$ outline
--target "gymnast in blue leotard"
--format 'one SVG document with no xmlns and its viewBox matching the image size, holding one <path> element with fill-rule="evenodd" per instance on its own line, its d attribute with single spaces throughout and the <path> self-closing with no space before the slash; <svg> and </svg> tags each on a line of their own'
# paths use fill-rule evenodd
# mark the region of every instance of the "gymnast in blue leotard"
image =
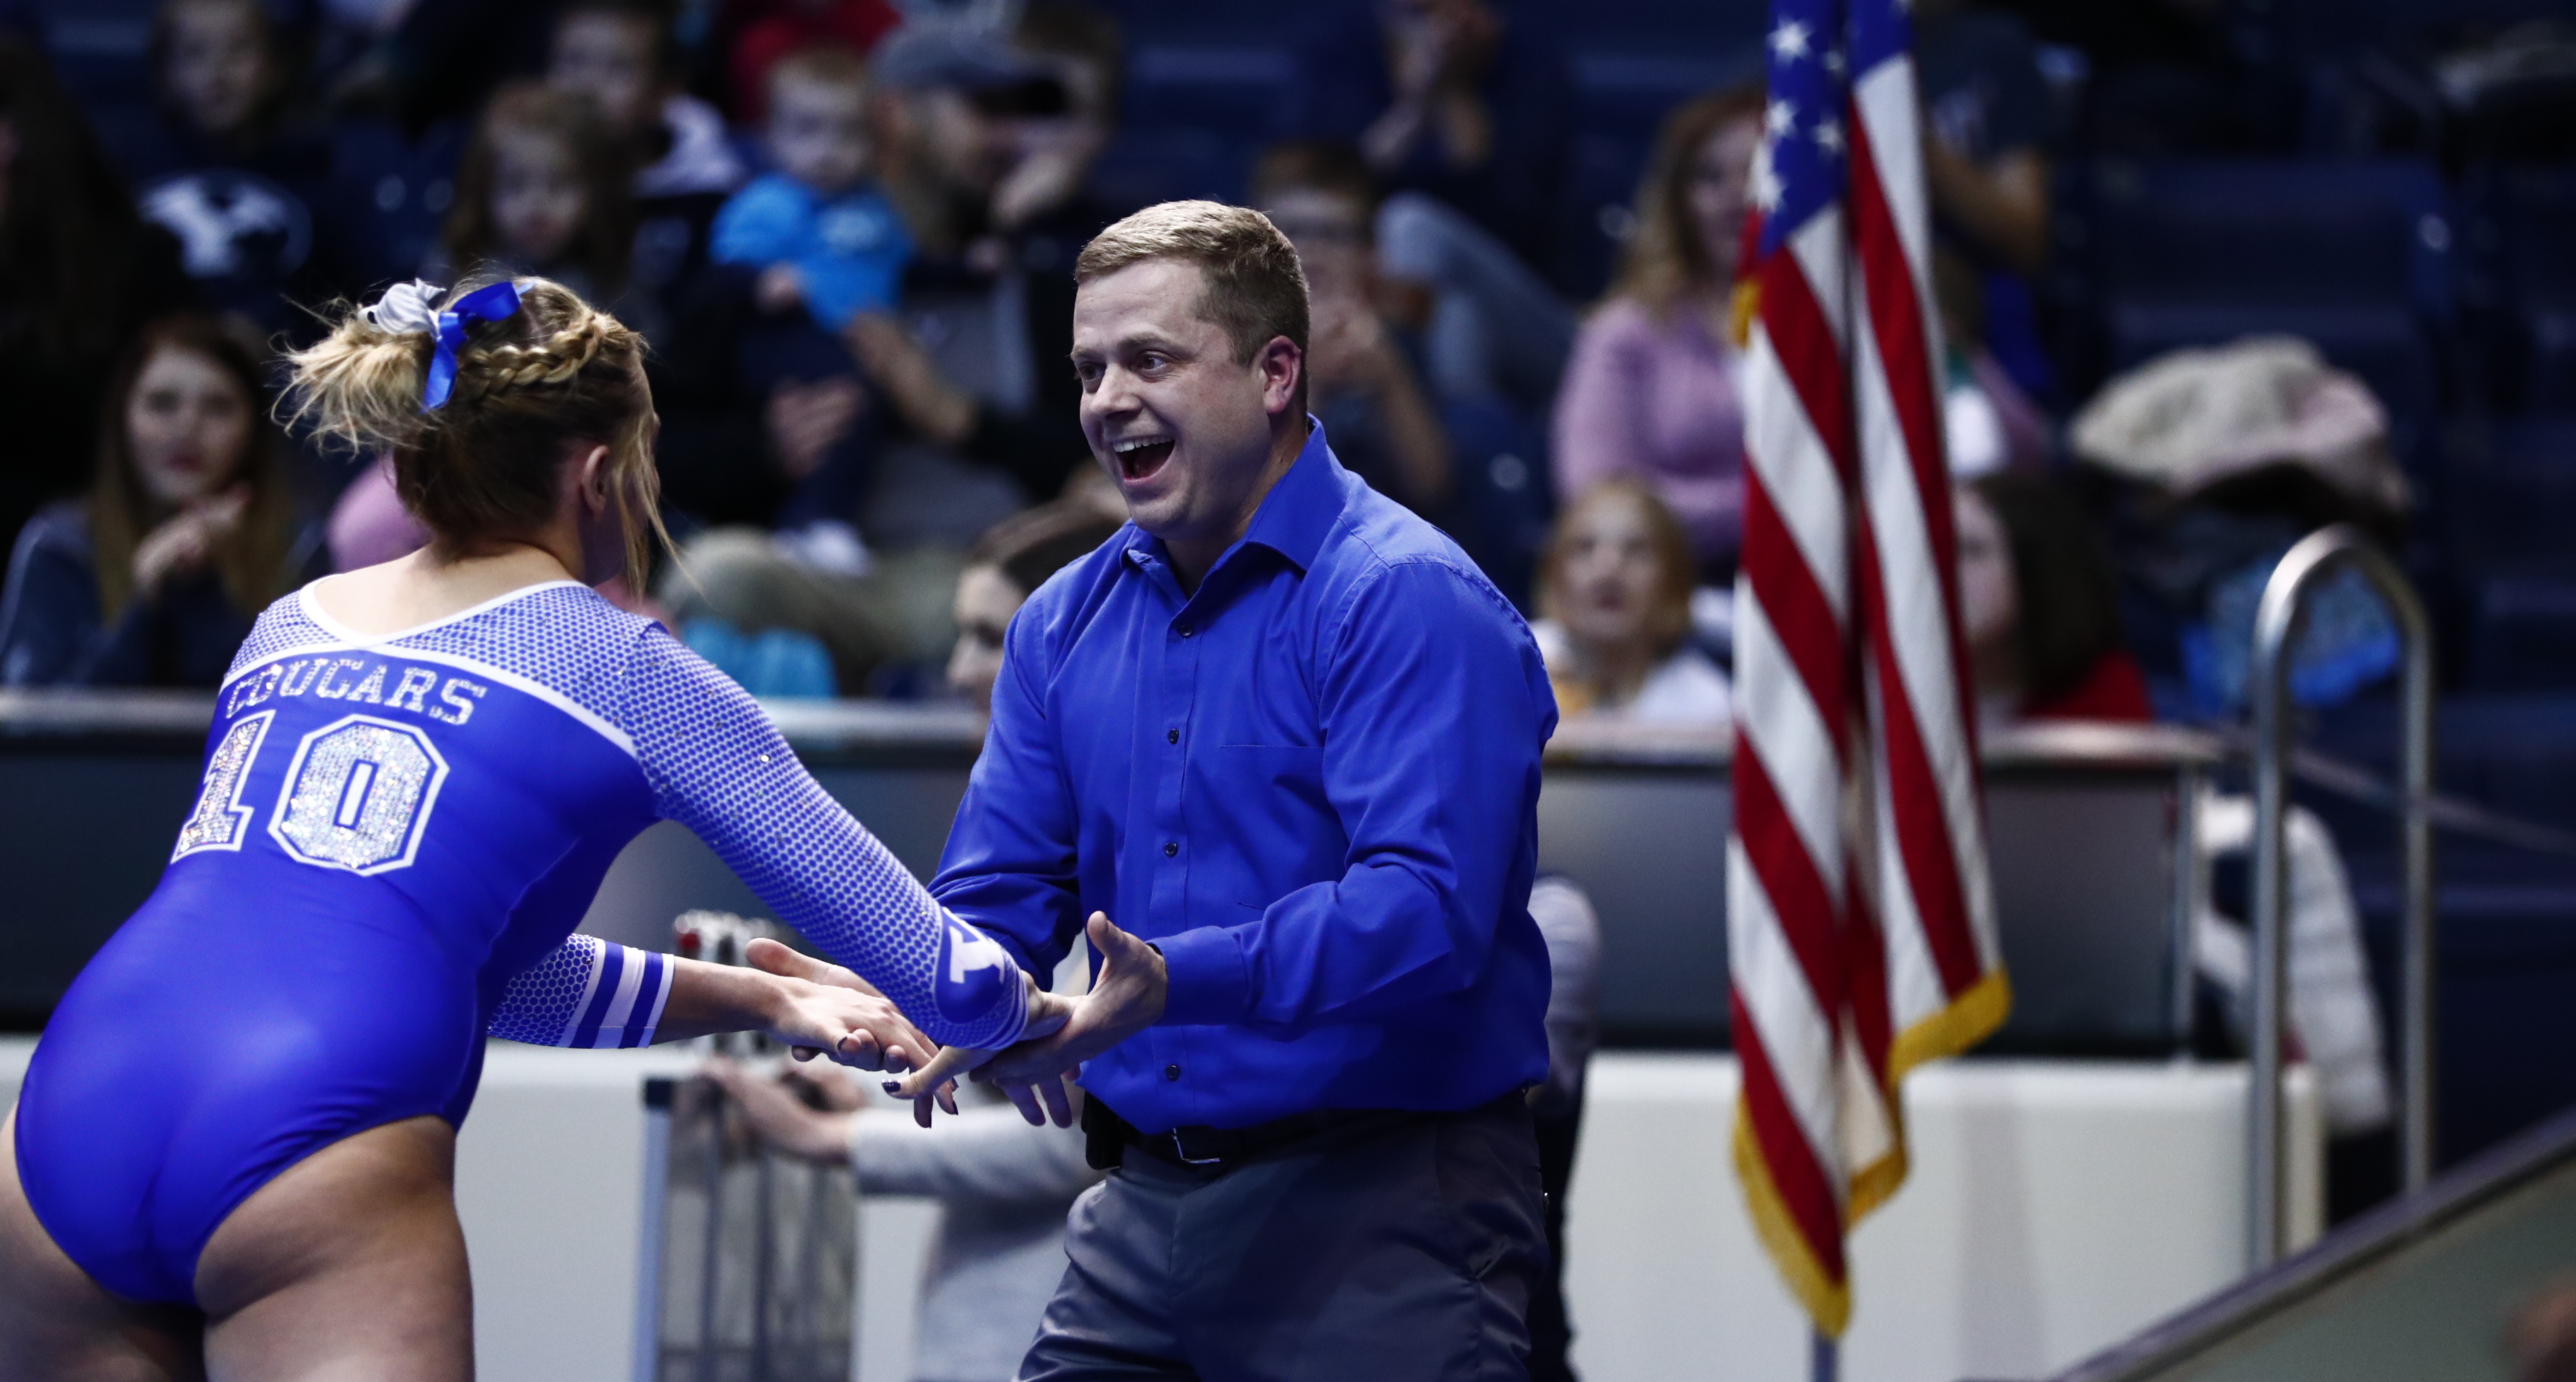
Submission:
<svg viewBox="0 0 2576 1382">
<path fill-rule="evenodd" d="M 748 695 L 649 621 L 621 611 L 585 584 L 631 565 L 651 512 L 650 411 L 633 334 L 556 284 L 520 279 L 434 306 L 422 288 L 399 289 L 298 359 L 302 402 L 331 433 L 393 451 L 400 490 L 438 537 L 424 553 L 290 595 L 262 616 L 218 694 L 202 788 L 159 886 L 68 990 L 32 1060 L 13 1120 L 17 1200 L 0 1174 L 0 1298 L 0 1358 L 55 1357 L 45 1376 L 161 1376 L 63 1318 L 157 1304 L 203 1310 L 205 1366 L 250 1375 L 453 1376 L 466 1323 L 436 1291 L 418 1320 L 294 1325 L 285 1262 L 347 1260 L 364 1275 L 370 1198 L 323 1189 L 262 1219 L 263 1191 L 374 1173 L 354 1149 L 408 1128 L 441 1145 L 472 1102 L 486 1034 L 559 1046 L 624 1047 L 722 1027 L 760 1027 L 873 1064 L 920 1063 L 936 1043 L 995 1048 L 1056 1020 L 1000 949 L 944 912 L 882 846 L 818 787 Z M 701 965 L 571 934 L 613 858 L 641 828 L 666 818 L 695 830 L 789 923 L 883 994 Z M 107 1297 L 86 1299 L 29 1232 L 26 1218 Z M 366 609 L 386 633 L 345 625 L 332 609 Z M 403 1273 L 463 1271 L 461 1242 L 451 1254 Z M 825 972 L 780 950 L 771 967 Z M 441 608 L 399 627 L 401 611 Z"/>
</svg>

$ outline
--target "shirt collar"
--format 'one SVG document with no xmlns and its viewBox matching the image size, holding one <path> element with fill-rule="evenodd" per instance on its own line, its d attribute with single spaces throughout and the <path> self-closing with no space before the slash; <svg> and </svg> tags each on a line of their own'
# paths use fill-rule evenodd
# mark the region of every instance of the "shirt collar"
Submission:
<svg viewBox="0 0 2576 1382">
<path fill-rule="evenodd" d="M 1297 459 L 1266 495 L 1246 531 L 1243 542 L 1266 545 L 1289 560 L 1302 572 L 1310 568 L 1327 534 L 1342 515 L 1348 503 L 1342 479 L 1345 472 L 1331 452 L 1322 424 L 1310 416 L 1308 437 Z"/>
<path fill-rule="evenodd" d="M 1348 498 L 1341 480 L 1346 473 L 1330 450 L 1322 423 L 1309 415 L 1309 434 L 1297 459 L 1267 493 L 1237 547 L 1257 543 L 1276 551 L 1303 572 L 1310 568 L 1328 532 L 1347 507 Z M 1160 539 L 1130 524 L 1125 547 L 1129 562 L 1162 561 L 1165 553 Z"/>
</svg>

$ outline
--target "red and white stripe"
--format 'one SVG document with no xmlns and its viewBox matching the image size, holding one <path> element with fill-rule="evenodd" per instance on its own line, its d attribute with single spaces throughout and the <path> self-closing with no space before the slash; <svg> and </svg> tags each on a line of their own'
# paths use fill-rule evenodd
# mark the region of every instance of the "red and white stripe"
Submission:
<svg viewBox="0 0 2576 1382">
<path fill-rule="evenodd" d="M 1841 206 L 1813 216 L 1755 271 L 1759 303 L 1747 341 L 1745 529 L 1737 589 L 1735 806 L 1728 889 L 1733 1024 L 1743 1083 L 1734 1154 L 1760 1234 L 1821 1331 L 1838 1336 L 1850 1311 L 1845 1229 L 1891 1193 L 1905 1172 L 1898 1081 L 1910 1066 L 1966 1047 L 2000 1021 L 2006 996 L 1991 914 L 1967 668 L 1958 624 L 1952 512 L 1934 364 L 1940 357 L 1930 293 L 1928 228 L 1911 62 L 1882 62 L 1852 90 L 1851 193 Z"/>
</svg>

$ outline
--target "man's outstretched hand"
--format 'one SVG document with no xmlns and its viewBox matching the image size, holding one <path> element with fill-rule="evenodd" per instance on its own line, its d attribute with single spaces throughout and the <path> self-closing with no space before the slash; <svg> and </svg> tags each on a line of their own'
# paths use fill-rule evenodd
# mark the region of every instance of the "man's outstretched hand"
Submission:
<svg viewBox="0 0 2576 1382">
<path fill-rule="evenodd" d="M 1068 1125 L 1072 1114 L 1062 1085 L 1088 1060 L 1156 1022 L 1165 1008 L 1168 981 L 1163 958 L 1154 947 L 1115 926 L 1104 913 L 1095 912 L 1088 922 L 1088 942 L 1102 958 L 1102 967 L 1090 991 L 1080 998 L 1052 1000 L 1070 1009 L 1059 1025 L 1044 1030 L 1031 1023 L 1034 1036 L 998 1053 L 948 1048 L 909 1078 L 886 1085 L 890 1093 L 921 1100 L 959 1073 L 981 1067 L 976 1077 L 1000 1086 L 1033 1124 L 1040 1121 L 1031 1090 L 1044 1100 L 1047 1114 L 1060 1126 Z"/>
</svg>

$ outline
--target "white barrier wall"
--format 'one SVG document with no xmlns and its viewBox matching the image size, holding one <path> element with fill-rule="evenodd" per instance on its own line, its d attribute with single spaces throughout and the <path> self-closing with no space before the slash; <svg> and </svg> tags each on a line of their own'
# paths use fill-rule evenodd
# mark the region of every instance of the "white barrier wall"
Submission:
<svg viewBox="0 0 2576 1382">
<path fill-rule="evenodd" d="M 1925 1068 L 1906 1083 L 1913 1172 L 1895 1199 L 1857 1229 L 1851 1244 L 1855 1310 L 1841 1361 L 1847 1382 L 1944 1382 L 2045 1377 L 2227 1283 L 2244 1269 L 2243 1066 L 1969 1060 Z M 1727 1155 L 1737 1074 L 1730 1058 L 1626 1053 L 1596 1059 L 1568 1215 L 1569 1311 L 1576 1330 L 1575 1363 L 1588 1382 L 1643 1382 L 1703 1378 L 1797 1379 L 1807 1375 L 1806 1324 L 1754 1239 Z M 2304 1069 L 2291 1083 L 2293 1243 L 2310 1242 L 2321 1219 L 2321 1129 Z"/>
<path fill-rule="evenodd" d="M 1907 1084 L 1915 1169 L 1902 1193 L 1855 1234 L 1856 1314 L 1843 1359 L 1849 1382 L 1945 1382 L 2042 1377 L 2235 1278 L 2243 1258 L 2243 1067 L 2223 1065 L 1970 1061 L 1922 1070 Z M 1754 1243 L 1726 1156 L 1736 1070 L 1723 1056 L 1610 1053 L 1597 1059 L 1569 1213 L 1569 1284 L 1578 1366 L 1589 1382 L 1804 1376 L 1803 1322 Z M 640 1081 L 648 1074 L 685 1073 L 691 1061 L 679 1052 L 567 1052 L 494 1044 L 480 1100 L 460 1142 L 458 1194 L 475 1273 L 479 1375 L 487 1382 L 626 1382 L 630 1377 L 642 1178 Z M 902 1382 L 910 1338 L 908 1293 L 934 1216 L 898 1201 L 867 1208 L 859 1382 Z M 2290 1107 L 2295 1243 L 2313 1238 L 2321 1206 L 2321 1133 L 2303 1071 L 2295 1073 Z M 0 1098 L 12 1099 L 32 1041 L 0 1038 Z"/>
</svg>

